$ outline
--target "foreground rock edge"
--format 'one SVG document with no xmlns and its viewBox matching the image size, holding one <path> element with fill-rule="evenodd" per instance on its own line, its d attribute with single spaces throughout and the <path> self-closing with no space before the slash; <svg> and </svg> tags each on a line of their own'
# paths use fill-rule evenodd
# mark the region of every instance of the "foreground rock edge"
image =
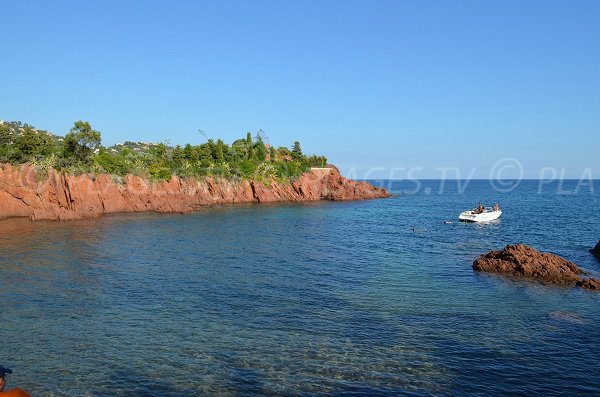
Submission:
<svg viewBox="0 0 600 397">
<path fill-rule="evenodd" d="M 575 264 L 555 254 L 539 251 L 524 244 L 507 245 L 503 250 L 494 250 L 479 256 L 473 263 L 473 269 L 477 271 L 504 274 L 517 279 L 536 280 L 546 283 L 568 286 L 578 286 L 587 289 L 600 291 L 600 280 L 593 278 L 583 278 L 584 271 Z"/>
<path fill-rule="evenodd" d="M 300 176 L 299 180 L 289 183 L 279 183 L 274 180 L 265 182 L 245 180 L 233 181 L 208 177 L 202 180 L 186 179 L 174 176 L 169 181 L 151 182 L 138 176 L 130 175 L 120 178 L 105 174 L 97 175 L 66 175 L 51 168 L 41 175 L 34 167 L 28 165 L 14 166 L 6 164 L 0 166 L 0 219 L 16 217 L 28 217 L 32 220 L 69 220 L 96 217 L 105 214 L 135 212 L 188 213 L 204 206 L 245 203 L 296 202 L 326 200 L 338 201 L 361 200 L 391 197 L 387 190 L 374 186 L 367 182 L 354 181 L 341 176 L 338 169 L 332 166 L 312 170 Z"/>
</svg>

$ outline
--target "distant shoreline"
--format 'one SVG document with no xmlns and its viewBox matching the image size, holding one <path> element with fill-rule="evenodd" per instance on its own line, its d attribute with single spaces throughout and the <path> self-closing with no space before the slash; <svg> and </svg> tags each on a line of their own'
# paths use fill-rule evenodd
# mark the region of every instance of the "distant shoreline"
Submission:
<svg viewBox="0 0 600 397">
<path fill-rule="evenodd" d="M 316 201 L 321 200 L 342 201 L 384 198 L 392 196 L 387 190 L 363 181 L 355 181 L 342 177 L 335 166 L 317 168 L 302 174 L 297 181 L 282 183 L 275 180 L 259 181 L 244 179 L 236 181 L 211 177 L 200 179 L 173 177 L 166 181 L 152 181 L 133 175 L 127 175 L 116 182 L 113 176 L 106 174 L 93 175 L 89 174 L 69 175 L 49 168 L 41 178 L 35 167 L 28 165 L 16 166 L 5 164 L 0 167 L 0 219 L 26 217 L 32 220 L 71 220 L 97 217 L 105 214 L 139 212 L 178 213 L 190 213 L 202 207 L 227 204 Z"/>
</svg>

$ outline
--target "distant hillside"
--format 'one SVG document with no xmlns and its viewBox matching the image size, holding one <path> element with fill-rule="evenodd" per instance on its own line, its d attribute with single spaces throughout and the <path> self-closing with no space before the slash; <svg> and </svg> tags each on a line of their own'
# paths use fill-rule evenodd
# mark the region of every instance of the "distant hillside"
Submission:
<svg viewBox="0 0 600 397">
<path fill-rule="evenodd" d="M 0 139 L 9 137 L 13 137 L 22 136 L 31 133 L 38 135 L 47 135 L 52 139 L 57 142 L 62 142 L 63 138 L 45 130 L 36 129 L 36 128 L 26 123 L 22 123 L 21 121 L 8 121 L 0 120 Z M 0 143 L 2 143 L 1 139 Z"/>
<path fill-rule="evenodd" d="M 147 152 L 153 148 L 155 148 L 160 144 L 149 142 L 140 142 L 125 141 L 125 142 L 116 144 L 107 148 L 108 150 L 116 152 L 120 152 L 125 149 L 131 150 L 135 152 L 143 153 Z M 169 148 L 172 149 L 172 147 Z"/>
</svg>

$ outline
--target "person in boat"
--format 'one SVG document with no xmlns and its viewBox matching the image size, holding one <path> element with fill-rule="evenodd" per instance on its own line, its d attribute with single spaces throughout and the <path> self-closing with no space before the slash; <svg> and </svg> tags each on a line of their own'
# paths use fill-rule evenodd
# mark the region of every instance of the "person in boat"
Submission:
<svg viewBox="0 0 600 397">
<path fill-rule="evenodd" d="M 494 207 L 493 208 L 494 211 L 500 211 L 500 207 L 498 203 L 495 203 Z"/>
<path fill-rule="evenodd" d="M 3 392 L 5 388 L 5 375 L 7 374 L 11 374 L 12 372 L 12 370 L 1 365 L 0 366 L 0 392 Z"/>
<path fill-rule="evenodd" d="M 19 388 L 15 388 L 7 391 L 4 391 L 6 384 L 6 374 L 11 374 L 12 370 L 1 365 L 0 366 L 0 397 L 32 397 L 27 392 Z"/>
<path fill-rule="evenodd" d="M 485 212 L 485 208 L 480 202 L 477 209 L 477 213 L 480 214 L 484 212 Z"/>
</svg>

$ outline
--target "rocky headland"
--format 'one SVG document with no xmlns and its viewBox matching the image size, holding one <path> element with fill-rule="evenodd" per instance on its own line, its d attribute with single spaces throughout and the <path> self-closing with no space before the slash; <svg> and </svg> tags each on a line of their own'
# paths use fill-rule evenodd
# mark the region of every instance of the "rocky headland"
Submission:
<svg viewBox="0 0 600 397">
<path fill-rule="evenodd" d="M 30 165 L 14 166 L 8 164 L 0 166 L 0 219 L 14 217 L 28 217 L 32 220 L 69 220 L 93 217 L 111 213 L 142 212 L 188 213 L 203 206 L 244 203 L 292 202 L 326 200 L 338 201 L 383 198 L 391 196 L 386 190 L 364 182 L 353 181 L 341 176 L 338 169 L 333 166 L 315 169 L 302 175 L 294 182 L 282 183 L 272 180 L 265 182 L 246 180 L 233 181 L 208 177 L 203 179 L 186 179 L 173 176 L 169 181 L 155 182 L 130 174 L 122 178 L 104 174 L 67 175 L 50 168 L 42 174 Z"/>
<path fill-rule="evenodd" d="M 587 289 L 600 290 L 600 280 L 593 278 L 582 278 L 585 272 L 575 264 L 555 254 L 537 251 L 533 248 L 523 244 L 506 245 L 503 250 L 495 250 L 480 256 L 473 262 L 473 269 L 477 271 L 497 273 L 508 275 L 518 279 L 537 280 L 542 282 L 567 286 L 579 286 Z"/>
</svg>

